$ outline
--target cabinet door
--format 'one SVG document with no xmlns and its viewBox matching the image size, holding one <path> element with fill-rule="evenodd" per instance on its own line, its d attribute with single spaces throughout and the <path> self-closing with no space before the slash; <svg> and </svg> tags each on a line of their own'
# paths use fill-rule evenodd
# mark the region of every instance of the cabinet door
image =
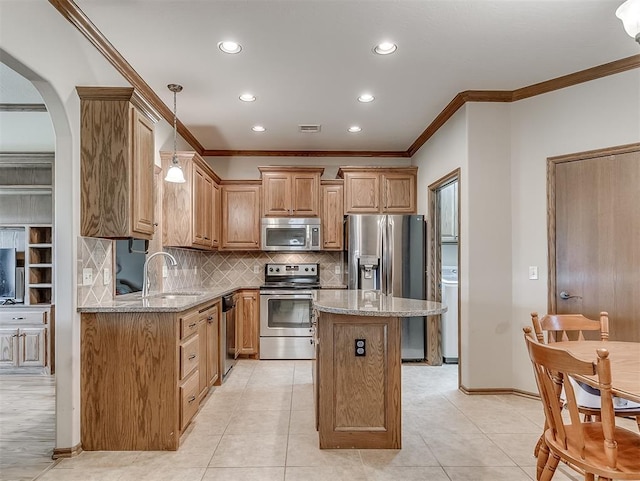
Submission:
<svg viewBox="0 0 640 481">
<path fill-rule="evenodd" d="M 258 295 L 257 291 L 242 291 L 239 293 L 241 300 L 241 308 L 238 312 L 242 321 L 241 354 L 255 355 L 258 353 L 259 331 L 258 300 Z"/>
<path fill-rule="evenodd" d="M 45 366 L 45 357 L 46 327 L 34 327 L 32 328 L 19 328 L 18 339 L 19 346 L 18 350 L 19 354 L 18 364 L 21 366 L 28 366 L 41 367 Z"/>
<path fill-rule="evenodd" d="M 200 402 L 206 395 L 208 390 L 207 365 L 208 360 L 207 355 L 208 340 L 207 339 L 207 317 L 204 312 L 198 320 L 198 331 L 199 353 L 200 353 L 198 365 L 199 389 L 199 393 L 198 397 Z"/>
<path fill-rule="evenodd" d="M 211 217 L 212 227 L 212 247 L 218 247 L 220 243 L 221 219 L 221 190 L 219 184 L 218 186 L 214 181 L 213 186 L 213 194 L 212 213 Z"/>
<path fill-rule="evenodd" d="M 212 243 L 212 219 L 213 197 L 213 180 L 201 169 L 194 164 L 194 181 L 192 217 L 193 227 L 193 243 L 200 246 L 207 247 L 211 247 Z"/>
<path fill-rule="evenodd" d="M 302 217 L 315 217 L 319 216 L 319 200 L 320 174 L 316 173 L 291 173 L 291 197 L 292 215 Z"/>
<path fill-rule="evenodd" d="M 440 220 L 440 230 L 441 240 L 444 242 L 456 242 L 458 234 L 457 231 L 457 182 L 446 186 L 439 191 L 439 198 L 440 206 L 439 210 Z"/>
<path fill-rule="evenodd" d="M 242 296 L 238 292 L 234 295 L 234 299 L 235 309 L 229 312 L 234 312 L 235 333 L 234 346 L 234 358 L 237 358 L 240 353 L 242 349 L 243 329 L 244 325 L 242 311 L 243 313 L 243 300 Z"/>
<path fill-rule="evenodd" d="M 154 162 L 154 127 L 153 122 L 138 112 L 135 108 L 131 107 L 132 117 L 132 190 L 131 194 L 132 228 L 133 232 L 141 234 L 146 238 L 151 238 L 154 233 Z"/>
<path fill-rule="evenodd" d="M 223 185 L 222 190 L 222 239 L 221 249 L 228 250 L 259 250 L 260 228 L 260 187 L 256 185 Z"/>
<path fill-rule="evenodd" d="M 379 174 L 375 173 L 357 172 L 348 172 L 344 174 L 345 190 L 345 213 L 378 213 L 380 210 L 380 193 Z"/>
<path fill-rule="evenodd" d="M 416 177 L 411 174 L 400 174 L 389 173 L 382 174 L 383 204 L 383 212 L 388 213 L 393 213 L 410 214 L 416 212 Z"/>
<path fill-rule="evenodd" d="M 220 384 L 219 349 L 219 341 L 220 313 L 219 304 L 217 304 L 210 309 L 206 311 L 207 326 L 206 333 L 207 344 L 206 348 L 207 360 L 207 383 L 209 387 Z"/>
<path fill-rule="evenodd" d="M 323 250 L 342 250 L 343 242 L 343 218 L 344 210 L 343 205 L 344 197 L 342 185 L 324 185 L 322 188 L 322 213 L 321 217 L 322 227 Z"/>
<path fill-rule="evenodd" d="M 286 173 L 262 173 L 263 199 L 263 215 L 277 217 L 289 216 L 292 214 L 291 209 L 291 179 L 290 174 Z"/>
<path fill-rule="evenodd" d="M 18 338 L 18 329 L 4 328 L 0 330 L 0 366 L 13 366 L 17 365 L 18 358 L 17 354 Z"/>
</svg>

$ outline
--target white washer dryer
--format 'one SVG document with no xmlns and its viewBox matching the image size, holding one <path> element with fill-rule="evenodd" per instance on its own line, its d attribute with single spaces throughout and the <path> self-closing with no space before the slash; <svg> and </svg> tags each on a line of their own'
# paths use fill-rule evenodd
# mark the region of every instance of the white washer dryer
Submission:
<svg viewBox="0 0 640 481">
<path fill-rule="evenodd" d="M 453 364 L 458 363 L 458 274 L 457 267 L 451 266 L 442 266 L 442 302 L 447 305 L 448 309 L 441 317 L 442 323 L 442 340 L 443 362 Z"/>
</svg>

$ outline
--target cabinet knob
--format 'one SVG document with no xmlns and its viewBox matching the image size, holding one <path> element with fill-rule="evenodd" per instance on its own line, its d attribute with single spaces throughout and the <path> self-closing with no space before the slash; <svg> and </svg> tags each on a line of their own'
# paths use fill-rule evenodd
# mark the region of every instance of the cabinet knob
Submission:
<svg viewBox="0 0 640 481">
<path fill-rule="evenodd" d="M 195 402 L 196 397 L 195 395 L 191 395 L 193 396 L 189 397 L 188 402 L 189 404 L 193 402 L 194 400 Z"/>
<path fill-rule="evenodd" d="M 210 322 L 214 321 L 213 320 L 213 316 L 210 316 L 206 319 Z"/>
</svg>

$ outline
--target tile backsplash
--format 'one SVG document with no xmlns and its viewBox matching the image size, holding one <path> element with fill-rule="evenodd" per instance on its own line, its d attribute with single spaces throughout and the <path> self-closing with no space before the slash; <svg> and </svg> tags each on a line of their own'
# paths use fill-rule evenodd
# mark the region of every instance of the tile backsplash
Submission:
<svg viewBox="0 0 640 481">
<path fill-rule="evenodd" d="M 264 264 L 269 263 L 319 263 L 321 284 L 327 286 L 342 285 L 342 252 L 331 252 L 325 251 L 298 253 L 291 253 L 246 251 L 202 252 L 195 250 L 175 248 L 164 249 L 176 258 L 178 265 L 174 268 L 169 268 L 167 277 L 163 279 L 160 275 L 161 269 L 153 269 L 150 273 L 150 292 L 179 290 L 180 289 L 217 288 L 231 286 L 260 286 L 264 281 Z M 112 299 L 114 291 L 113 275 L 108 284 L 104 284 L 103 272 L 106 267 L 114 274 L 114 241 L 94 238 L 80 237 L 78 243 L 78 306 L 86 306 Z M 83 273 L 84 268 L 91 268 L 93 273 L 93 285 L 82 285 Z"/>
</svg>

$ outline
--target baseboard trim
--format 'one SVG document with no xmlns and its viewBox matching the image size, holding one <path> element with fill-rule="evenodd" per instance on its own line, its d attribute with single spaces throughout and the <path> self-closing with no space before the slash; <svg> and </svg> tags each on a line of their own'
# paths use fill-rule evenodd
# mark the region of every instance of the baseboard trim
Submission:
<svg viewBox="0 0 640 481">
<path fill-rule="evenodd" d="M 519 389 L 509 388 L 468 388 L 460 384 L 459 390 L 468 395 L 496 395 L 505 394 L 516 395 L 533 399 L 540 399 L 539 395 L 531 392 L 525 391 Z"/>
<path fill-rule="evenodd" d="M 66 448 L 54 448 L 53 452 L 52 459 L 71 458 L 76 456 L 83 452 L 82 445 L 81 443 L 76 444 L 78 445 L 72 447 Z"/>
</svg>

